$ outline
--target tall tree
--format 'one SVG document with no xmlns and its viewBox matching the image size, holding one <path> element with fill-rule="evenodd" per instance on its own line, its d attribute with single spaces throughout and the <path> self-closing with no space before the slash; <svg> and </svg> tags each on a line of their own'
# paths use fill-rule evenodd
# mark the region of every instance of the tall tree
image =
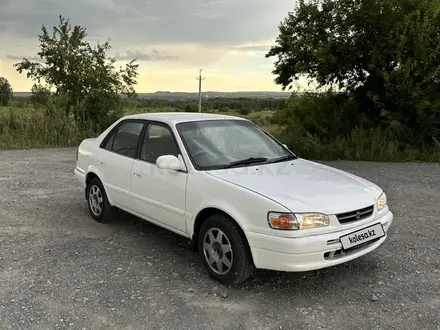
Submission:
<svg viewBox="0 0 440 330">
<path fill-rule="evenodd" d="M 378 120 L 384 116 L 413 130 L 426 139 L 440 135 L 440 129 L 440 0 L 300 0 L 296 7 L 279 26 L 279 34 L 275 44 L 266 55 L 267 58 L 275 57 L 275 82 L 286 89 L 302 76 L 306 76 L 314 80 L 322 87 L 336 87 L 341 91 L 350 93 L 358 100 L 359 110 L 371 120 Z"/>
<path fill-rule="evenodd" d="M 38 54 L 41 60 L 37 61 L 31 61 L 26 58 L 14 65 L 19 73 L 26 72 L 28 78 L 40 83 L 44 80 L 45 88 L 55 90 L 55 94 L 67 94 L 71 107 L 89 101 L 96 105 L 96 99 L 101 97 L 112 98 L 121 94 L 125 94 L 131 96 L 135 94 L 134 87 L 137 83 L 138 65 L 135 58 L 124 66 L 117 68 L 115 64 L 116 60 L 107 54 L 111 47 L 109 41 L 92 46 L 86 39 L 87 33 L 86 29 L 78 25 L 72 27 L 68 19 L 59 16 L 59 26 L 54 26 L 51 35 L 43 24 L 42 29 L 42 34 L 38 36 L 40 47 Z M 95 108 L 90 107 L 88 111 L 93 112 Z"/>
<path fill-rule="evenodd" d="M 2 77 L 0 77 L 0 106 L 7 106 L 12 98 L 13 94 L 13 91 L 11 86 L 9 82 L 6 78 Z"/>
</svg>

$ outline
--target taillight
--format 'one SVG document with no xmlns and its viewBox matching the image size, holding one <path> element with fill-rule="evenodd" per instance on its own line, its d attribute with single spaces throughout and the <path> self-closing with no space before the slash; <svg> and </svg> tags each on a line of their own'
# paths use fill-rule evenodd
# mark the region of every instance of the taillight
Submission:
<svg viewBox="0 0 440 330">
<path fill-rule="evenodd" d="M 76 151 L 76 161 L 78 161 L 78 148 Z"/>
</svg>

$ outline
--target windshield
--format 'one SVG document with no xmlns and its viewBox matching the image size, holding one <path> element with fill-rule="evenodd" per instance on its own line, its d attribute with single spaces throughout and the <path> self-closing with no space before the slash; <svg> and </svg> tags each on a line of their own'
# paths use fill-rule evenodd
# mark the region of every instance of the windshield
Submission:
<svg viewBox="0 0 440 330">
<path fill-rule="evenodd" d="M 286 160 L 295 158 L 297 157 L 266 133 L 259 127 L 251 122 L 242 120 L 210 120 L 208 121 L 201 121 L 180 123 L 176 125 L 178 131 L 188 153 L 196 169 L 205 170 L 226 168 L 234 166 L 248 166 L 252 164 L 258 164 Z"/>
</svg>

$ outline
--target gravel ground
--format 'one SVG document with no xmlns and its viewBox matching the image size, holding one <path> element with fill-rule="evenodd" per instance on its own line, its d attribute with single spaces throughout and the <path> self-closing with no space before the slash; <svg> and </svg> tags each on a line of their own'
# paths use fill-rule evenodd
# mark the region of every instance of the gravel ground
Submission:
<svg viewBox="0 0 440 330">
<path fill-rule="evenodd" d="M 238 289 L 223 287 L 208 278 L 197 256 L 192 253 L 188 242 L 176 235 L 122 213 L 114 224 L 104 225 L 94 222 L 88 214 L 82 190 L 72 177 L 75 149 L 49 149 L 40 150 L 0 152 L 0 329 L 295 329 L 440 329 L 440 258 L 439 254 L 440 164 L 401 164 L 357 162 L 333 162 L 329 164 L 362 176 L 379 184 L 387 191 L 395 219 L 388 240 L 375 252 L 349 263 L 316 272 L 291 274 L 259 270 L 253 282 Z"/>
</svg>

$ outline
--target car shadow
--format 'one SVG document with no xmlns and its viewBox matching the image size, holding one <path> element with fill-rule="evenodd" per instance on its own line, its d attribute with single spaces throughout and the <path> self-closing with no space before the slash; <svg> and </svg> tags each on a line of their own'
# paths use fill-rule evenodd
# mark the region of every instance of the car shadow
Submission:
<svg viewBox="0 0 440 330">
<path fill-rule="evenodd" d="M 258 294 L 262 288 L 268 288 L 278 294 L 290 294 L 306 289 L 308 293 L 322 294 L 320 293 L 336 290 L 353 290 L 353 285 L 355 281 L 358 288 L 366 288 L 379 279 L 379 260 L 372 254 L 332 267 L 314 271 L 295 273 L 256 269 L 255 274 L 251 280 L 233 289 Z M 198 253 L 194 253 L 189 240 L 179 235 L 123 211 L 118 210 L 115 220 L 110 224 L 130 237 L 147 238 L 138 240 L 136 245 L 130 247 L 136 254 L 141 255 L 147 251 L 155 251 L 154 258 L 162 264 L 162 272 L 168 274 L 179 273 L 179 278 L 184 280 L 197 278 L 198 284 L 214 286 L 219 285 L 216 281 L 210 279 L 203 266 Z"/>
</svg>

